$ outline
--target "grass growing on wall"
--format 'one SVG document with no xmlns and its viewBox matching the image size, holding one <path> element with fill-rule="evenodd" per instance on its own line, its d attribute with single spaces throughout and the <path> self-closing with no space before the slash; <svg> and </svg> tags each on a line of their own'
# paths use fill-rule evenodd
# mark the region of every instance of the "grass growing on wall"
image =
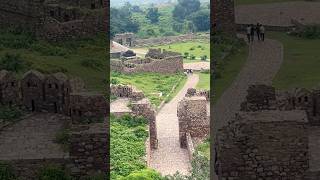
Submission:
<svg viewBox="0 0 320 180">
<path fill-rule="evenodd" d="M 175 96 L 170 96 L 169 99 L 166 99 L 166 96 L 180 91 L 181 87 L 182 88 L 187 77 L 182 73 L 177 74 L 173 74 L 167 75 L 159 73 L 136 73 L 128 75 L 119 73 L 117 72 L 112 72 L 111 75 L 111 81 L 115 81 L 122 84 L 127 84 L 135 86 L 138 89 L 144 92 L 145 96 L 150 100 L 153 105 L 159 106 L 162 101 L 164 100 L 169 101 L 171 97 L 172 98 Z M 178 84 L 177 88 L 172 92 L 172 88 L 177 84 Z M 158 93 L 162 93 L 161 97 Z"/>
<path fill-rule="evenodd" d="M 107 44 L 105 35 L 101 34 L 91 38 L 66 41 L 59 43 L 51 43 L 33 38 L 30 34 L 23 32 L 18 32 L 6 30 L 1 30 L 0 35 L 0 69 L 16 70 L 19 75 L 20 75 L 30 69 L 34 69 L 44 73 L 64 72 L 69 76 L 81 77 L 85 82 L 89 90 L 96 91 L 103 91 L 106 83 L 105 81 L 107 60 L 106 59 L 106 53 L 105 49 Z"/>
</svg>

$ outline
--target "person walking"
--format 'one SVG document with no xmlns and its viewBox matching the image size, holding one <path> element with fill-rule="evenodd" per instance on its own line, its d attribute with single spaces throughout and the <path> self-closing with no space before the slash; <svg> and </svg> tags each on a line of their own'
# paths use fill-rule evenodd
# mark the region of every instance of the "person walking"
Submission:
<svg viewBox="0 0 320 180">
<path fill-rule="evenodd" d="M 265 37 L 265 28 L 261 23 L 260 28 L 260 32 L 261 40 L 264 41 Z"/>
<path fill-rule="evenodd" d="M 258 23 L 257 22 L 256 28 L 256 32 L 258 40 L 259 42 L 261 40 L 260 27 L 261 25 Z"/>
<path fill-rule="evenodd" d="M 255 28 L 253 24 L 251 24 L 251 30 L 250 34 L 251 38 L 251 42 L 255 41 L 254 40 Z"/>
<path fill-rule="evenodd" d="M 246 30 L 247 37 L 249 44 L 251 41 L 251 26 L 249 25 L 247 25 Z"/>
</svg>

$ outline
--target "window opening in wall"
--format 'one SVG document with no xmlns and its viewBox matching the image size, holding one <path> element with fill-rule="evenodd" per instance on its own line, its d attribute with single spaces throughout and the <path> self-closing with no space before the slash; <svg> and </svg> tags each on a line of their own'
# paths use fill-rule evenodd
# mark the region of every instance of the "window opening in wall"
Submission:
<svg viewBox="0 0 320 180">
<path fill-rule="evenodd" d="M 31 86 L 30 82 L 27 82 L 27 86 L 30 87 Z"/>
<path fill-rule="evenodd" d="M 55 84 L 55 88 L 58 89 L 58 84 Z"/>
<path fill-rule="evenodd" d="M 307 101 L 308 103 L 308 97 L 306 95 L 304 99 L 306 103 Z"/>
<path fill-rule="evenodd" d="M 70 20 L 69 15 L 65 14 L 64 17 L 64 21 L 69 21 Z"/>
<path fill-rule="evenodd" d="M 50 84 L 48 84 L 48 88 L 52 88 L 52 85 Z"/>
<path fill-rule="evenodd" d="M 95 3 L 91 3 L 91 9 L 95 9 Z"/>
<path fill-rule="evenodd" d="M 15 82 L 11 82 L 11 86 L 14 87 L 15 86 Z"/>
<path fill-rule="evenodd" d="M 58 103 L 54 102 L 54 113 L 58 113 L 58 109 L 57 104 Z"/>
<path fill-rule="evenodd" d="M 50 16 L 53 17 L 54 17 L 54 11 L 52 10 L 50 10 Z"/>
</svg>

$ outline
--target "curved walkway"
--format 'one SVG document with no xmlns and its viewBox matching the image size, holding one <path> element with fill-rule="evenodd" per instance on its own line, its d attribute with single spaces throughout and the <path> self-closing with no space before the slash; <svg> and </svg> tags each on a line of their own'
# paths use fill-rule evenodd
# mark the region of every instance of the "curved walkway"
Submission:
<svg viewBox="0 0 320 180">
<path fill-rule="evenodd" d="M 283 60 L 283 47 L 281 43 L 275 40 L 267 39 L 266 38 L 265 42 L 259 42 L 255 41 L 254 43 L 249 45 L 249 56 L 245 64 L 240 72 L 237 77 L 231 85 L 222 95 L 213 108 L 213 124 L 215 133 L 222 127 L 234 116 L 236 112 L 240 110 L 240 105 L 245 99 L 247 92 L 248 86 L 255 83 L 271 84 L 274 77 L 280 68 Z"/>
<path fill-rule="evenodd" d="M 190 164 L 189 160 L 188 151 L 185 149 L 180 148 L 179 135 L 179 128 L 178 123 L 177 110 L 178 102 L 182 100 L 186 93 L 188 88 L 191 88 L 196 86 L 199 80 L 199 76 L 196 74 L 192 74 L 194 75 L 189 76 L 187 82 L 177 95 L 168 103 L 160 110 L 156 117 L 157 124 L 158 144 L 158 149 L 152 151 L 151 154 L 150 166 L 159 172 L 163 175 L 173 175 L 177 171 L 183 174 L 187 174 L 190 168 Z"/>
</svg>

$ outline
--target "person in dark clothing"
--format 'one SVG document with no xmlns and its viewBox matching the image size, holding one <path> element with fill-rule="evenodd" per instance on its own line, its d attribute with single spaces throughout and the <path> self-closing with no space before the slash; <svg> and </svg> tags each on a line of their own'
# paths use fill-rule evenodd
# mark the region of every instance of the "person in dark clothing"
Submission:
<svg viewBox="0 0 320 180">
<path fill-rule="evenodd" d="M 253 24 L 251 24 L 251 33 L 250 34 L 251 38 L 251 42 L 255 41 L 254 40 L 255 28 Z"/>
<path fill-rule="evenodd" d="M 258 22 L 256 26 L 256 31 L 257 37 L 260 42 L 261 39 L 260 29 L 260 25 Z"/>
</svg>

